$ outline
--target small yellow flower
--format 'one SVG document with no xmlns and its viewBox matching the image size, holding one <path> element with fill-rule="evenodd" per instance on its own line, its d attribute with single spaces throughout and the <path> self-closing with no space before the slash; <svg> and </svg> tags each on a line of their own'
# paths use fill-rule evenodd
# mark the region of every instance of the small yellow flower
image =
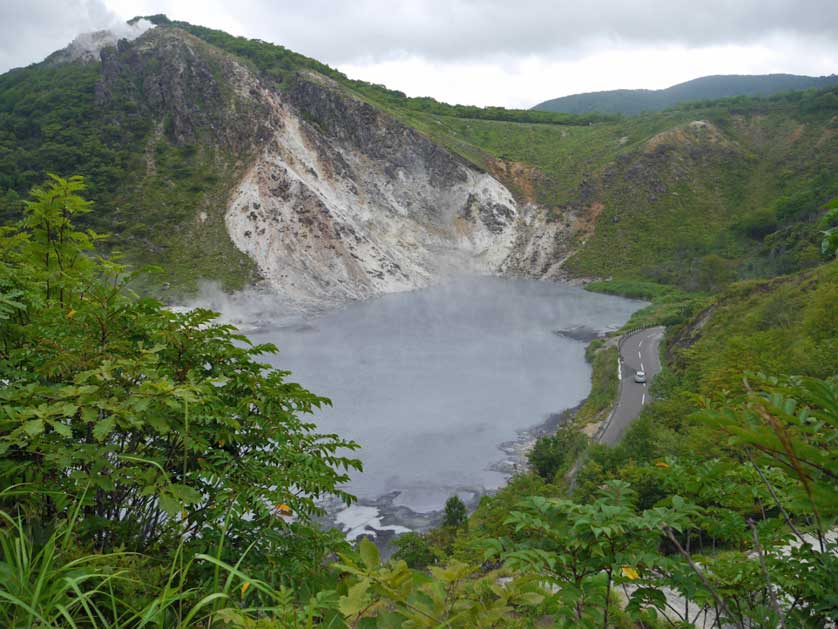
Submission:
<svg viewBox="0 0 838 629">
<path fill-rule="evenodd" d="M 635 580 L 639 578 L 639 574 L 632 566 L 623 565 L 621 568 L 622 575 L 631 580 Z"/>
<path fill-rule="evenodd" d="M 76 311 L 73 309 L 71 309 L 67 314 L 67 318 L 70 319 L 71 319 L 76 315 Z"/>
<path fill-rule="evenodd" d="M 662 468 L 668 468 L 670 467 L 667 463 L 663 462 L 659 462 L 655 463 L 656 466 Z"/>
<path fill-rule="evenodd" d="M 244 596 L 244 595 L 250 586 L 250 582 L 246 582 L 242 584 L 241 589 L 241 595 Z"/>
</svg>

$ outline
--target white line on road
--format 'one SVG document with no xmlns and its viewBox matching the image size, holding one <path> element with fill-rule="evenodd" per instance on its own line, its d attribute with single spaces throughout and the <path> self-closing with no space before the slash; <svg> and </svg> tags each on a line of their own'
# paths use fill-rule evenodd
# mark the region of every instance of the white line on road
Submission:
<svg viewBox="0 0 838 629">
<path fill-rule="evenodd" d="M 645 391 L 642 396 L 642 399 L 641 404 L 645 404 L 645 396 L 646 398 Z"/>
</svg>

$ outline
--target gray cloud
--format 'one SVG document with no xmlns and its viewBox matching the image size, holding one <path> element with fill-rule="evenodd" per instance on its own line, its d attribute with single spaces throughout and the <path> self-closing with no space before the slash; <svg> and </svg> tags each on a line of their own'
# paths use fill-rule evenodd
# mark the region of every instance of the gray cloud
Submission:
<svg viewBox="0 0 838 629">
<path fill-rule="evenodd" d="M 406 92 L 465 102 L 523 105 L 566 93 L 618 87 L 659 87 L 705 74 L 773 72 L 830 73 L 838 69 L 838 0 L 305 0 L 53 0 L 0 0 L 0 71 L 38 61 L 72 41 L 79 33 L 108 28 L 138 14 L 167 13 L 170 17 L 274 42 L 350 71 L 354 76 L 388 84 Z M 737 45 L 733 59 L 719 46 Z M 673 56 L 673 46 L 684 50 Z"/>
<path fill-rule="evenodd" d="M 65 0 L 57 2 L 53 0 L 1 0 L 0 5 L 0 72 L 39 61 L 51 53 L 66 46 L 79 34 L 108 27 L 117 24 L 121 21 L 116 14 L 107 7 L 102 0 Z"/>
<path fill-rule="evenodd" d="M 267 0 L 245 0 L 237 5 L 236 19 L 250 31 L 306 53 L 336 63 L 386 60 L 402 55 L 415 55 L 434 60 L 472 60 L 493 56 L 580 54 L 590 50 L 593 45 L 647 46 L 673 43 L 696 47 L 724 44 L 746 44 L 777 34 L 838 40 L 838 0 L 602 0 L 595 2 L 556 0 L 435 0 L 412 1 L 358 0 L 351 2 L 313 0 L 303 3 L 284 3 L 280 10 Z"/>
<path fill-rule="evenodd" d="M 334 64 L 378 61 L 413 55 L 433 60 L 455 61 L 533 55 L 561 55 L 567 58 L 607 46 L 650 46 L 673 43 L 696 47 L 723 44 L 747 44 L 776 34 L 838 42 L 838 0 L 374 0 L 313 0 L 279 3 L 272 0 L 204 0 L 200 2 L 189 0 L 3 0 L 0 4 L 0 69 L 32 62 L 65 45 L 81 32 L 104 28 L 115 23 L 118 8 L 124 19 L 139 13 L 165 12 L 173 17 L 279 43 Z"/>
</svg>

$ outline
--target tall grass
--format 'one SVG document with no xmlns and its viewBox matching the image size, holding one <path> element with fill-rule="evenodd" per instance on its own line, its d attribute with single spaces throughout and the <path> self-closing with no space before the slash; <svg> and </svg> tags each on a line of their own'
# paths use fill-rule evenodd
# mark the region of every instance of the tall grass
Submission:
<svg viewBox="0 0 838 629">
<path fill-rule="evenodd" d="M 113 583 L 119 579 L 126 578 L 125 572 L 115 568 L 119 554 L 94 554 L 72 559 L 73 529 L 78 520 L 79 510 L 78 505 L 67 521 L 59 525 L 43 544 L 38 544 L 23 518 L 0 511 L 0 623 L 2 627 L 112 627 L 113 611 L 123 605 L 114 596 Z"/>
<path fill-rule="evenodd" d="M 3 629 L 45 627 L 135 629 L 146 628 L 169 629 L 175 627 L 281 627 L 285 628 L 344 627 L 345 623 L 336 612 L 337 598 L 325 593 L 318 594 L 306 605 L 298 606 L 292 590 L 284 587 L 276 589 L 264 581 L 252 578 L 241 569 L 248 551 L 241 554 L 234 566 L 220 559 L 226 535 L 226 526 L 213 555 L 199 553 L 187 559 L 183 543 L 178 547 L 161 583 L 142 571 L 149 558 L 133 553 L 89 553 L 79 557 L 78 539 L 75 530 L 80 521 L 80 506 L 83 501 L 79 500 L 67 519 L 55 522 L 49 535 L 43 542 L 24 518 L 0 510 L 0 625 Z M 197 569 L 200 563 L 211 568 L 211 575 L 202 579 L 196 575 L 208 573 Z M 7 489 L 0 496 L 8 498 L 11 493 Z"/>
</svg>

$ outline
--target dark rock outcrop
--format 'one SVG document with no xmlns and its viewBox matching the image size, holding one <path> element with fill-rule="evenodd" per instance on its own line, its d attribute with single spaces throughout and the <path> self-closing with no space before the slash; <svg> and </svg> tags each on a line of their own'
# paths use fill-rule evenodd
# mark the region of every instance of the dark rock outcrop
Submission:
<svg viewBox="0 0 838 629">
<path fill-rule="evenodd" d="M 244 68 L 229 56 L 221 54 L 199 39 L 179 29 L 156 27 L 133 42 L 120 40 L 116 47 L 106 47 L 101 51 L 102 77 L 96 88 L 97 103 L 104 106 L 132 106 L 164 123 L 164 133 L 177 144 L 190 144 L 206 139 L 225 149 L 246 152 L 270 137 L 269 106 L 258 94 L 240 94 L 233 87 Z"/>
</svg>

